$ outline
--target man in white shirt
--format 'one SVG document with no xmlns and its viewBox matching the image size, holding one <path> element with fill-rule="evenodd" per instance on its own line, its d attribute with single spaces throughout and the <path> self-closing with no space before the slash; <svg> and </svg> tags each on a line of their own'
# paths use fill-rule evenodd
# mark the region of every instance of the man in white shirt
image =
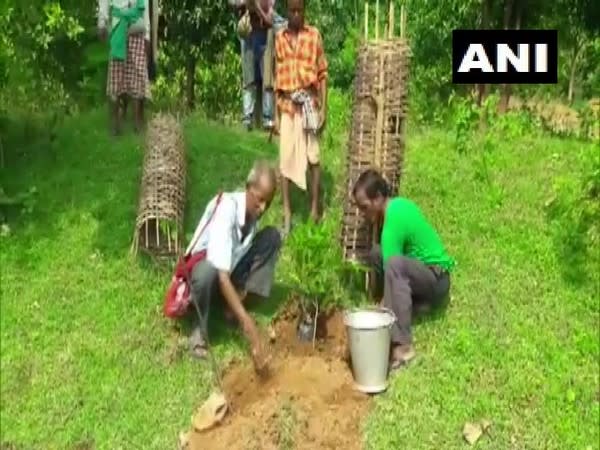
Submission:
<svg viewBox="0 0 600 450">
<path fill-rule="evenodd" d="M 258 232 L 258 220 L 270 205 L 276 189 L 277 181 L 274 169 L 266 162 L 256 162 L 249 175 L 245 191 L 226 193 L 215 196 L 208 204 L 195 232 L 188 250 L 192 254 L 206 250 L 206 258 L 195 265 L 192 272 L 191 285 L 193 300 L 199 308 L 201 321 L 197 318 L 190 338 L 190 349 L 195 357 L 204 358 L 206 354 L 205 336 L 210 304 L 213 298 L 222 298 L 230 313 L 240 324 L 251 345 L 254 363 L 258 370 L 262 369 L 266 362 L 266 358 L 257 326 L 243 305 L 246 292 L 267 298 L 270 294 L 275 266 L 281 244 L 280 232 L 275 227 L 266 227 Z"/>
<path fill-rule="evenodd" d="M 149 97 L 148 67 L 147 63 L 150 50 L 151 34 L 149 0 L 98 0 L 98 26 L 99 34 L 102 40 L 109 39 L 110 49 L 109 63 L 106 92 L 111 102 L 111 116 L 113 132 L 117 136 L 121 131 L 121 119 L 128 97 L 133 98 L 135 129 L 139 132 L 143 126 L 143 114 L 144 100 Z"/>
</svg>

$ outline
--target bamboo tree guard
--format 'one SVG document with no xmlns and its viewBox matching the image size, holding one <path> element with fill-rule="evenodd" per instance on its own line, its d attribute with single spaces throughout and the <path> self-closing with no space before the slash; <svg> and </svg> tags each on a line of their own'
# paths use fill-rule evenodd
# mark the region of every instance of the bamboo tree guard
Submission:
<svg viewBox="0 0 600 450">
<path fill-rule="evenodd" d="M 379 39 L 379 0 L 375 6 L 375 39 L 369 39 L 369 5 L 365 2 L 365 28 L 364 41 L 359 48 L 354 86 L 354 100 L 351 129 L 346 162 L 347 176 L 347 185 L 342 228 L 342 240 L 345 259 L 351 261 L 366 262 L 371 246 L 377 241 L 379 225 L 371 226 L 365 222 L 352 198 L 352 186 L 361 173 L 370 168 L 378 170 L 390 185 L 394 195 L 398 192 L 405 144 L 405 122 L 407 114 L 407 84 L 409 68 L 410 49 L 404 35 L 406 20 L 405 10 L 401 6 L 400 17 L 400 37 L 394 35 L 394 4 L 390 0 L 387 24 L 383 39 Z"/>
<path fill-rule="evenodd" d="M 146 138 L 145 152 L 136 226 L 131 250 L 136 255 L 139 248 L 155 257 L 166 257 L 178 254 L 182 243 L 183 217 L 185 197 L 186 171 L 185 148 L 182 127 L 174 116 L 167 114 L 158 114 L 149 122 Z"/>
</svg>

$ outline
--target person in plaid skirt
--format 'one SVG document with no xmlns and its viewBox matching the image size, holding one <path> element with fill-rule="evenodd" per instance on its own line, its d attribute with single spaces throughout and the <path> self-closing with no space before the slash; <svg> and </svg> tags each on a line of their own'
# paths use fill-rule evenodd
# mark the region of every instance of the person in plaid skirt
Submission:
<svg viewBox="0 0 600 450">
<path fill-rule="evenodd" d="M 144 100 L 150 97 L 149 92 L 148 69 L 147 63 L 150 46 L 150 23 L 149 4 L 148 0 L 98 0 L 98 26 L 100 37 L 104 40 L 109 39 L 110 51 L 106 93 L 110 101 L 110 111 L 112 130 L 115 135 L 120 134 L 122 126 L 121 122 L 124 115 L 125 106 L 128 98 L 133 99 L 134 109 L 134 122 L 136 133 L 142 129 L 144 121 Z M 109 26 L 111 31 L 106 31 Z"/>
<path fill-rule="evenodd" d="M 311 217 L 315 222 L 320 219 L 319 203 L 320 199 L 320 157 L 319 138 L 324 126 L 327 113 L 327 73 L 328 65 L 324 50 L 321 34 L 316 28 L 305 23 L 304 18 L 305 0 L 288 0 L 288 26 L 277 33 L 275 41 L 276 67 L 275 87 L 276 101 L 275 125 L 279 130 L 280 140 L 279 151 L 284 217 L 284 235 L 288 234 L 291 228 L 291 212 L 289 185 L 289 180 L 303 190 L 307 190 L 306 172 L 309 168 L 311 199 Z"/>
</svg>

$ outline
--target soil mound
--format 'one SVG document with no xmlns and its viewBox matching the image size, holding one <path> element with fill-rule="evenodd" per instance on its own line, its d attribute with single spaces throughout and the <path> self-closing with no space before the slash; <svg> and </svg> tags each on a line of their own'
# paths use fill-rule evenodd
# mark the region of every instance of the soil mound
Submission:
<svg viewBox="0 0 600 450">
<path fill-rule="evenodd" d="M 221 425 L 203 433 L 193 432 L 190 437 L 190 450 L 216 450 L 335 449 L 362 449 L 361 423 L 369 409 L 369 397 L 354 390 L 352 384 L 352 375 L 347 360 L 345 329 L 340 312 L 331 314 L 319 319 L 315 349 L 310 342 L 305 344 L 296 339 L 296 318 L 288 312 L 274 326 L 276 338 L 272 348 L 271 372 L 265 377 L 257 377 L 250 362 L 233 362 L 224 373 L 224 391 L 233 409 Z"/>
</svg>

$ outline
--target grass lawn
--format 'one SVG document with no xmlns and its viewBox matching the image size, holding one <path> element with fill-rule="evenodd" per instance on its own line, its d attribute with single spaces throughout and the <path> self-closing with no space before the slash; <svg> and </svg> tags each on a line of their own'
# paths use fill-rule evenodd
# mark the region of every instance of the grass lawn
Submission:
<svg viewBox="0 0 600 450">
<path fill-rule="evenodd" d="M 68 120 L 52 141 L 9 138 L 4 142 L 8 167 L 2 171 L 2 185 L 8 193 L 36 186 L 38 192 L 32 212 L 10 222 L 11 234 L 1 238 L 1 441 L 20 449 L 100 448 L 105 449 L 172 449 L 179 431 L 188 428 L 190 416 L 212 387 L 209 368 L 187 357 L 185 343 L 161 311 L 164 290 L 169 274 L 142 260 L 129 258 L 142 158 L 142 142 L 131 135 L 115 141 L 106 136 L 103 111 Z M 501 141 L 491 157 L 488 181 L 482 181 L 481 153 L 457 154 L 450 133 L 432 130 L 411 132 L 402 192 L 416 200 L 436 225 L 458 264 L 453 280 L 452 300 L 447 310 L 422 321 L 414 330 L 419 357 L 411 368 L 394 377 L 389 392 L 376 398 L 374 411 L 365 425 L 365 441 L 369 448 L 449 449 L 465 447 L 460 431 L 466 421 L 491 420 L 490 434 L 479 441 L 478 448 L 599 449 L 599 298 L 590 287 L 566 281 L 560 247 L 542 209 L 551 192 L 550 178 L 570 172 L 579 142 L 546 137 L 528 137 Z M 259 156 L 276 157 L 276 147 L 267 143 L 265 136 L 188 119 L 186 125 L 189 161 L 186 232 L 191 233 L 205 203 L 219 188 L 230 189 L 240 186 L 253 159 Z M 341 182 L 345 149 L 338 144 L 345 136 L 329 136 L 324 149 L 328 203 L 332 204 L 333 181 Z M 236 332 L 222 328 L 218 312 L 211 324 L 211 336 L 221 359 L 242 353 L 245 345 Z M 266 221 L 278 223 L 280 206 L 277 199 Z M 265 323 L 276 308 L 268 306 L 256 313 Z M 286 289 L 279 283 L 272 306 L 285 297 Z M 287 262 L 284 251 L 277 278 L 285 274 Z M 331 130 L 339 129 L 341 119 L 335 118 Z"/>
</svg>

